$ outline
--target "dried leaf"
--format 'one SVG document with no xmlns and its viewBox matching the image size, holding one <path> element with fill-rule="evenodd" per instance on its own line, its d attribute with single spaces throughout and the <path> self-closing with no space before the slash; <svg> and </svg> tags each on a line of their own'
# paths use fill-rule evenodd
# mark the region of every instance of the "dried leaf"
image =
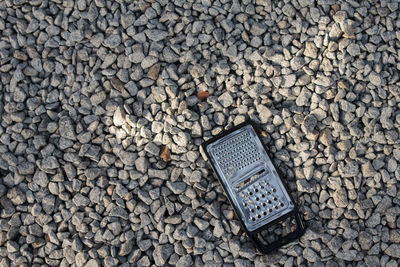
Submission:
<svg viewBox="0 0 400 267">
<path fill-rule="evenodd" d="M 113 193 L 113 191 L 115 187 L 115 185 L 111 185 L 109 186 L 108 186 L 106 190 L 108 195 L 111 196 Z"/>
<path fill-rule="evenodd" d="M 263 130 L 260 131 L 261 136 L 266 137 L 267 135 L 267 133 Z"/>
<path fill-rule="evenodd" d="M 167 162 L 171 160 L 171 154 L 170 150 L 168 146 L 163 146 L 160 152 L 160 158 L 165 162 Z"/>
<path fill-rule="evenodd" d="M 335 11 L 333 12 L 338 12 L 340 10 L 340 6 L 336 4 L 332 5 L 331 4 L 331 9 Z"/>
<path fill-rule="evenodd" d="M 346 81 L 340 80 L 338 83 L 338 87 L 344 89 L 348 89 L 349 87 Z"/>
<path fill-rule="evenodd" d="M 349 39 L 355 39 L 355 35 L 353 34 L 343 33 L 343 37 Z"/>
<path fill-rule="evenodd" d="M 202 100 L 206 100 L 209 96 L 209 92 L 205 91 L 199 91 L 197 94 L 198 99 Z"/>
</svg>

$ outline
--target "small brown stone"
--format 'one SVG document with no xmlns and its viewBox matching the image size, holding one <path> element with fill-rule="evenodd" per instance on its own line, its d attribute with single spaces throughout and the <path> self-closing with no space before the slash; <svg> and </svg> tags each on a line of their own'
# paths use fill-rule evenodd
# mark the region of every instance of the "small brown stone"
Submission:
<svg viewBox="0 0 400 267">
<path fill-rule="evenodd" d="M 125 91 L 125 88 L 123 82 L 122 82 L 117 78 L 113 77 L 115 78 L 110 79 L 112 80 L 110 81 L 112 86 L 117 90 L 121 92 Z"/>
<path fill-rule="evenodd" d="M 30 58 L 35 58 L 40 57 L 39 53 L 37 52 L 36 48 L 32 47 L 27 47 L 26 50 Z"/>
<path fill-rule="evenodd" d="M 155 65 L 151 66 L 147 74 L 148 78 L 152 79 L 153 80 L 157 80 L 158 76 L 159 76 L 160 68 L 160 64 L 153 64 Z"/>
<path fill-rule="evenodd" d="M 15 58 L 22 61 L 26 61 L 28 59 L 27 55 L 23 52 L 19 50 L 15 50 L 14 52 L 14 56 L 13 54 L 14 58 Z"/>
</svg>

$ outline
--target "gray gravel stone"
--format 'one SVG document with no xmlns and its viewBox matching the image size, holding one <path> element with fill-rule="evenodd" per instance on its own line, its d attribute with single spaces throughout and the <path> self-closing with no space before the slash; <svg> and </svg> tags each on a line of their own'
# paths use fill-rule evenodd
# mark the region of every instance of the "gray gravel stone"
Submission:
<svg viewBox="0 0 400 267">
<path fill-rule="evenodd" d="M 390 246 L 386 248 L 384 252 L 386 252 L 384 253 L 388 255 L 388 256 L 396 258 L 400 258 L 400 257 L 399 253 L 398 253 L 400 249 L 400 245 L 398 244 L 391 244 Z"/>
<path fill-rule="evenodd" d="M 149 167 L 149 163 L 147 159 L 148 158 L 143 157 L 139 157 L 135 160 L 135 164 L 136 170 L 137 170 L 143 173 L 146 173 Z"/>
<path fill-rule="evenodd" d="M 125 111 L 120 107 L 118 107 L 115 111 L 113 117 L 113 122 L 115 126 L 120 126 L 125 125 Z"/>
<path fill-rule="evenodd" d="M 33 181 L 38 185 L 42 187 L 47 187 L 47 186 L 49 182 L 48 178 L 46 173 L 42 171 L 36 171 L 33 177 Z"/>
<path fill-rule="evenodd" d="M 316 117 L 312 114 L 309 115 L 305 117 L 303 122 L 302 123 L 302 128 L 303 130 L 306 134 L 311 133 L 315 130 L 315 126 L 316 127 L 318 122 Z"/>
<path fill-rule="evenodd" d="M 289 88 L 293 86 L 294 86 L 294 85 L 296 81 L 296 76 L 293 74 L 289 74 L 291 75 L 287 75 L 283 76 L 283 78 L 282 87 L 286 87 Z"/>
<path fill-rule="evenodd" d="M 164 59 L 167 63 L 174 63 L 178 61 L 179 60 L 179 56 L 169 47 L 165 47 L 162 52 Z"/>
<path fill-rule="evenodd" d="M 354 43 L 351 44 L 347 47 L 347 49 L 348 53 L 352 56 L 357 56 L 361 54 L 360 48 L 359 45 L 358 45 Z"/>
<path fill-rule="evenodd" d="M 109 216 L 111 216 L 118 217 L 125 220 L 128 220 L 128 215 L 127 211 L 120 207 L 115 207 L 110 211 Z"/>
<path fill-rule="evenodd" d="M 103 41 L 104 45 L 105 46 L 111 48 L 115 48 L 119 45 L 121 44 L 121 36 L 117 34 L 112 34 L 109 36 Z"/>
<path fill-rule="evenodd" d="M 162 40 L 168 36 L 168 32 L 160 30 L 154 29 L 150 29 L 145 31 L 146 36 L 152 41 L 157 42 Z"/>
<path fill-rule="evenodd" d="M 231 106 L 233 103 L 233 99 L 229 92 L 227 92 L 223 93 L 220 97 L 219 95 L 218 100 L 222 105 L 222 106 L 227 107 Z"/>
<path fill-rule="evenodd" d="M 38 20 L 34 19 L 32 19 L 29 23 L 27 28 L 26 29 L 26 33 L 32 33 L 36 31 L 39 27 L 40 25 Z"/>
<path fill-rule="evenodd" d="M 317 54 L 318 50 L 315 44 L 316 43 L 310 42 L 306 42 L 305 45 L 304 55 L 311 58 L 317 58 Z"/>
<path fill-rule="evenodd" d="M 305 248 L 303 251 L 303 257 L 310 262 L 316 262 L 318 258 L 318 256 L 316 252 L 310 248 Z"/>
<path fill-rule="evenodd" d="M 66 116 L 62 117 L 61 117 L 59 121 L 59 132 L 61 137 L 72 140 L 76 140 L 76 135 L 75 131 L 74 126 L 71 119 L 68 117 L 64 117 Z"/>
<path fill-rule="evenodd" d="M 152 89 L 152 93 L 154 97 L 154 100 L 160 103 L 164 102 L 167 98 L 167 95 L 164 88 L 160 87 L 153 87 Z"/>
<path fill-rule="evenodd" d="M 160 245 L 156 246 L 154 250 L 152 255 L 157 266 L 162 266 L 166 264 L 168 259 L 172 254 L 174 251 L 174 247 L 170 244 L 166 244 L 164 245 Z"/>
<path fill-rule="evenodd" d="M 158 156 L 160 153 L 160 148 L 152 142 L 150 142 L 145 146 L 144 150 L 149 153 L 155 156 Z"/>
<path fill-rule="evenodd" d="M 224 20 L 220 22 L 222 27 L 225 31 L 226 33 L 230 33 L 234 28 L 234 25 L 232 21 L 228 19 L 224 19 Z"/>
<path fill-rule="evenodd" d="M 60 166 L 57 160 L 54 156 L 49 156 L 51 157 L 47 157 L 42 160 L 42 167 L 49 170 L 58 168 Z"/>
<path fill-rule="evenodd" d="M 379 87 L 382 85 L 383 81 L 382 82 L 382 77 L 377 73 L 373 71 L 369 74 L 369 78 L 368 76 L 370 83 L 371 83 L 376 86 Z"/>
<path fill-rule="evenodd" d="M 357 254 L 357 251 L 355 250 L 350 250 L 346 251 L 340 251 L 336 254 L 337 258 L 347 261 L 352 261 L 356 258 Z"/>
<path fill-rule="evenodd" d="M 337 190 L 333 193 L 333 199 L 336 205 L 337 206 L 343 208 L 347 207 L 348 203 L 348 199 L 347 192 L 344 188 L 341 188 Z"/>
<path fill-rule="evenodd" d="M 273 114 L 272 114 L 271 110 L 267 107 L 263 105 L 257 105 L 256 109 L 259 114 L 260 119 L 262 123 L 267 123 Z"/>
<path fill-rule="evenodd" d="M 116 155 L 120 158 L 121 162 L 127 166 L 133 166 L 135 163 L 136 158 L 137 160 L 137 154 L 135 153 L 125 151 L 121 150 Z"/>
<path fill-rule="evenodd" d="M 339 169 L 340 174 L 344 177 L 351 177 L 356 176 L 359 172 L 359 167 L 357 163 L 353 161 L 351 161 L 346 165 L 340 168 Z"/>
<path fill-rule="evenodd" d="M 88 198 L 84 196 L 79 193 L 75 195 L 72 200 L 73 201 L 75 205 L 83 207 L 87 206 L 90 202 Z"/>
<path fill-rule="evenodd" d="M 167 181 L 166 185 L 173 193 L 177 195 L 181 194 L 185 191 L 186 187 L 186 184 L 182 182 L 171 182 Z"/>
</svg>

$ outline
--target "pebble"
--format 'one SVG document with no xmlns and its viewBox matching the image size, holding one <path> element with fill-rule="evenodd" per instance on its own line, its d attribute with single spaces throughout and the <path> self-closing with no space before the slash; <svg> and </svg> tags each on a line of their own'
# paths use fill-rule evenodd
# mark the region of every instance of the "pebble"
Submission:
<svg viewBox="0 0 400 267">
<path fill-rule="evenodd" d="M 299 70 L 305 65 L 305 61 L 303 57 L 293 57 L 290 61 L 290 65 L 291 69 L 295 70 L 293 71 L 297 71 Z"/>
<path fill-rule="evenodd" d="M 140 171 L 142 173 L 146 173 L 149 167 L 149 163 L 147 159 L 148 158 L 143 157 L 139 157 L 135 160 L 135 164 L 136 170 Z"/>
<path fill-rule="evenodd" d="M 167 95 L 163 87 L 153 87 L 152 89 L 152 93 L 154 97 L 154 100 L 158 102 L 158 103 L 162 103 L 163 102 L 167 99 Z"/>
<path fill-rule="evenodd" d="M 233 99 L 229 92 L 227 92 L 223 93 L 220 97 L 219 95 L 218 100 L 220 102 L 223 107 L 228 107 L 232 105 L 233 103 Z"/>
<path fill-rule="evenodd" d="M 65 117 L 61 117 L 59 121 L 59 128 L 60 136 L 67 139 L 74 140 L 72 141 L 76 140 L 76 135 L 75 131 L 74 126 L 71 119 L 69 117 L 63 116 Z"/>
<path fill-rule="evenodd" d="M 83 207 L 87 206 L 90 202 L 89 199 L 81 194 L 79 194 L 79 193 L 75 195 L 72 200 L 73 201 L 75 205 Z"/>
<path fill-rule="evenodd" d="M 378 74 L 375 72 L 373 71 L 369 74 L 368 79 L 369 77 L 369 82 L 373 84 L 375 86 L 379 87 L 381 86 L 383 81 L 382 82 L 382 77 Z"/>
<path fill-rule="evenodd" d="M 294 74 L 290 74 L 290 75 L 283 76 L 282 88 L 283 87 L 289 88 L 295 85 L 296 81 L 296 76 Z"/>
<path fill-rule="evenodd" d="M 316 262 L 318 258 L 318 256 L 316 252 L 310 248 L 305 248 L 303 251 L 303 255 L 304 259 L 305 259 L 310 262 Z"/>
<path fill-rule="evenodd" d="M 201 65 L 194 65 L 190 70 L 190 74 L 191 74 L 193 78 L 197 78 L 197 79 L 202 77 L 204 76 L 206 71 L 205 70 Z"/>
<path fill-rule="evenodd" d="M 163 50 L 163 56 L 164 60 L 168 63 L 174 63 L 178 61 L 179 60 L 179 56 L 170 48 L 169 47 L 165 47 Z"/>
<path fill-rule="evenodd" d="M 304 88 L 303 88 L 299 95 L 296 99 L 296 105 L 300 106 L 304 106 L 309 104 L 309 101 L 312 95 L 310 91 L 308 89 Z"/>
<path fill-rule="evenodd" d="M 327 129 L 322 130 L 320 134 L 319 141 L 326 146 L 328 146 L 332 145 L 333 139 L 332 134 L 330 129 L 326 128 Z"/>
<path fill-rule="evenodd" d="M 395 258 L 400 258 L 400 257 L 399 253 L 398 253 L 400 249 L 400 245 L 398 244 L 391 244 L 390 246 L 386 248 L 384 252 L 389 256 Z"/>
<path fill-rule="evenodd" d="M 114 113 L 113 117 L 113 121 L 114 125 L 119 127 L 125 125 L 126 121 L 125 120 L 125 112 L 121 107 L 117 107 L 117 108 Z"/>
<path fill-rule="evenodd" d="M 46 173 L 42 171 L 36 171 L 33 177 L 33 181 L 38 185 L 42 187 L 47 187 L 47 186 L 49 182 L 48 178 Z"/>
<path fill-rule="evenodd" d="M 103 41 L 104 45 L 105 46 L 111 48 L 115 48 L 119 45 L 121 44 L 121 36 L 117 34 L 112 34 Z"/>
<path fill-rule="evenodd" d="M 344 188 L 341 188 L 337 190 L 333 193 L 333 199 L 337 207 L 343 208 L 347 207 L 348 203 L 348 199 L 347 192 Z"/>
<path fill-rule="evenodd" d="M 310 114 L 305 117 L 302 123 L 302 126 L 306 134 L 312 133 L 317 125 L 318 123 L 317 117 L 312 114 Z"/>
<path fill-rule="evenodd" d="M 146 36 L 152 41 L 157 42 L 162 40 L 168 36 L 168 32 L 160 30 L 154 29 L 150 29 L 145 31 Z"/>
<path fill-rule="evenodd" d="M 33 19 L 29 22 L 28 26 L 25 31 L 29 34 L 30 33 L 32 33 L 36 31 L 39 27 L 39 21 L 35 19 Z"/>
<path fill-rule="evenodd" d="M 60 166 L 57 160 L 54 156 L 49 156 L 51 157 L 47 157 L 42 160 L 42 167 L 49 170 L 58 168 Z"/>
<path fill-rule="evenodd" d="M 225 19 L 220 22 L 221 23 L 221 27 L 225 30 L 226 33 L 230 33 L 234 28 L 234 25 L 232 21 L 228 19 Z"/>
<path fill-rule="evenodd" d="M 152 254 L 154 260 L 156 265 L 158 266 L 162 266 L 166 264 L 168 259 L 172 254 L 174 251 L 174 247 L 170 244 L 164 244 L 166 245 L 161 245 L 155 246 L 155 248 Z"/>
<path fill-rule="evenodd" d="M 158 80 L 157 79 L 159 75 L 160 69 L 160 65 L 158 64 L 154 64 L 154 65 L 150 67 L 148 72 L 147 75 L 150 79 L 154 80 Z"/>
<path fill-rule="evenodd" d="M 353 161 L 348 162 L 346 165 L 339 169 L 339 171 L 343 177 L 351 177 L 356 176 L 359 172 L 359 167 L 357 163 Z"/>
<path fill-rule="evenodd" d="M 272 116 L 272 114 L 271 110 L 267 107 L 263 105 L 257 105 L 256 109 L 259 114 L 259 116 L 262 124 L 263 123 L 267 123 Z"/>
<path fill-rule="evenodd" d="M 316 43 L 310 42 L 306 42 L 305 45 L 304 56 L 312 58 L 317 58 L 318 49 L 317 48 L 315 44 Z"/>
<path fill-rule="evenodd" d="M 361 53 L 359 45 L 358 45 L 354 43 L 353 43 L 351 44 L 347 47 L 347 49 L 348 53 L 352 56 L 354 57 L 360 55 Z"/>
<path fill-rule="evenodd" d="M 145 146 L 144 150 L 149 153 L 155 156 L 158 156 L 160 152 L 160 148 L 152 142 L 150 142 Z"/>
<path fill-rule="evenodd" d="M 125 220 L 128 220 L 128 214 L 126 210 L 120 207 L 115 207 L 110 211 L 109 216 L 111 216 L 118 217 Z"/>
</svg>

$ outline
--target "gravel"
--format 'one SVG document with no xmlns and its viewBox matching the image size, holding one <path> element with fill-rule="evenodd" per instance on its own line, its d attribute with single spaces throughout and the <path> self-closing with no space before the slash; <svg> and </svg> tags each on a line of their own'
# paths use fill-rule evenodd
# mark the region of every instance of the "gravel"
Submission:
<svg viewBox="0 0 400 267">
<path fill-rule="evenodd" d="M 399 60 L 400 31 L 399 4 L 394 1 L 369 2 L 320 0 L 316 1 L 263 1 L 157 0 L 115 1 L 103 0 L 35 1 L 16 0 L 0 2 L 0 266 L 264 266 L 268 265 L 365 266 L 400 266 L 400 190 L 399 103 L 400 99 Z M 300 207 L 308 228 L 302 238 L 268 255 L 261 255 L 244 233 L 222 189 L 205 160 L 198 146 L 205 140 L 247 119 L 261 124 L 263 140 Z M 160 156 L 161 151 L 169 151 L 171 155 L 164 155 L 165 163 Z"/>
</svg>

